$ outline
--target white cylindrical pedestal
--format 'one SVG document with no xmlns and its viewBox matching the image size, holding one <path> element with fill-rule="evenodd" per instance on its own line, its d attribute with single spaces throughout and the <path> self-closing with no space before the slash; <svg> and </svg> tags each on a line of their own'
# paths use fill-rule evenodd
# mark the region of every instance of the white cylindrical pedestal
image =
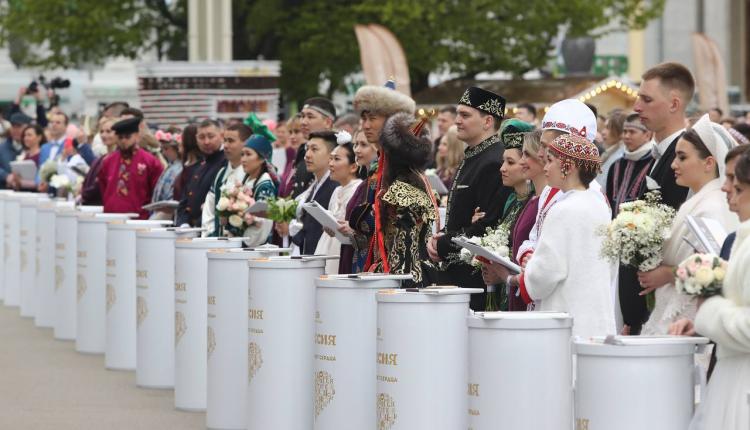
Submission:
<svg viewBox="0 0 750 430">
<path fill-rule="evenodd" d="M 78 213 L 77 244 L 78 245 L 77 262 L 78 273 L 77 280 L 77 318 L 76 351 L 84 353 L 101 354 L 105 352 L 106 342 L 106 253 L 107 223 L 113 220 L 125 220 L 133 216 L 127 214 L 103 213 L 99 214 L 85 213 Z"/>
<path fill-rule="evenodd" d="M 324 273 L 325 260 L 319 259 L 308 260 L 286 257 L 255 259 L 249 262 L 248 358 L 247 429 L 276 429 L 280 430 L 309 429 L 313 426 L 314 351 L 315 319 L 315 280 Z M 218 298 L 214 307 L 216 314 L 223 314 L 231 309 L 231 303 L 219 302 Z M 232 314 L 240 310 L 237 305 Z M 212 307 L 209 301 L 209 314 Z M 217 335 L 217 344 L 221 341 Z"/>
<path fill-rule="evenodd" d="M 55 210 L 60 209 L 74 210 L 74 202 L 52 201 L 40 203 L 37 212 L 37 237 L 38 247 L 37 251 L 38 263 L 38 273 L 36 281 L 37 302 L 37 312 L 35 316 L 35 324 L 40 327 L 53 328 L 57 317 L 56 282 L 56 237 L 55 230 L 56 217 Z"/>
<path fill-rule="evenodd" d="M 208 265 L 207 252 L 213 248 L 219 253 L 228 248 L 238 248 L 242 246 L 242 238 L 197 238 L 193 239 L 180 239 L 176 241 L 175 262 L 175 370 L 174 393 L 175 407 L 180 410 L 201 411 L 206 409 L 207 349 L 207 293 Z M 247 277 L 245 273 L 244 284 L 238 279 L 232 280 L 235 284 L 244 285 Z"/>
<path fill-rule="evenodd" d="M 467 318 L 469 330 L 469 355 L 468 412 L 469 428 L 480 430 L 496 429 L 501 422 L 502 427 L 512 429 L 545 430 L 550 429 L 571 430 L 573 425 L 573 393 L 571 342 L 572 317 L 567 314 L 547 312 L 488 312 L 471 315 Z"/>
<path fill-rule="evenodd" d="M 705 344 L 709 339 L 692 337 L 616 337 L 615 341 L 620 344 L 606 344 L 596 341 L 574 341 L 574 350 L 576 356 L 575 417 L 576 427 L 591 430 L 627 430 L 638 429 L 687 430 L 693 415 L 695 388 L 695 371 L 694 356 L 697 344 Z"/>
<path fill-rule="evenodd" d="M 376 358 L 377 308 L 376 294 L 379 290 L 400 288 L 400 280 L 374 277 L 364 279 L 330 276 L 316 280 L 315 347 L 314 373 L 315 377 L 314 426 L 315 430 L 351 429 L 376 430 L 376 411 L 374 406 L 377 393 L 376 366 Z"/>
<path fill-rule="evenodd" d="M 209 429 L 245 429 L 248 363 L 248 263 L 250 259 L 279 254 L 290 250 L 269 246 L 270 247 L 249 248 L 215 251 L 208 251 L 207 318 L 207 375 L 206 422 Z M 222 304 L 221 313 L 217 312 L 216 298 L 219 294 Z"/>
<path fill-rule="evenodd" d="M 136 364 L 136 230 L 172 223 L 168 221 L 131 220 L 125 221 L 117 220 L 108 222 L 106 246 L 107 250 L 106 275 L 107 280 L 106 291 L 106 335 L 105 368 L 115 370 L 135 370 Z"/>
<path fill-rule="evenodd" d="M 5 240 L 6 233 L 5 224 L 5 202 L 6 196 L 12 195 L 12 191 L 6 190 L 0 190 L 0 275 L 0 301 L 4 301 L 5 289 L 5 255 L 6 251 Z"/>
<path fill-rule="evenodd" d="M 5 289 L 4 294 L 4 305 L 15 307 L 20 305 L 20 207 L 21 193 L 13 193 L 5 196 L 4 214 L 5 250 L 4 285 Z"/>
<path fill-rule="evenodd" d="M 377 376 L 377 428 L 387 428 L 393 430 L 409 429 L 450 430 L 467 428 L 468 338 L 466 319 L 469 309 L 469 294 L 433 295 L 399 290 L 378 293 Z"/>
<path fill-rule="evenodd" d="M 20 214 L 20 278 L 20 315 L 23 317 L 35 317 L 37 301 L 36 286 L 37 261 L 36 252 L 36 226 L 37 204 L 40 199 L 47 197 L 40 194 L 32 194 L 21 199 Z"/>
<path fill-rule="evenodd" d="M 55 311 L 54 338 L 60 340 L 75 340 L 77 320 L 76 312 L 77 286 L 77 211 L 66 208 L 56 209 L 55 226 Z"/>
<path fill-rule="evenodd" d="M 3 275 L 0 275 L 0 301 L 4 301 L 5 289 L 4 285 L 5 269 L 5 237 L 6 233 L 5 228 L 5 197 L 13 192 L 6 190 L 0 190 L 0 272 Z"/>
<path fill-rule="evenodd" d="M 136 235 L 137 338 L 136 357 L 136 386 L 147 388 L 169 389 L 174 387 L 175 330 L 175 241 L 179 238 L 190 238 L 198 235 L 198 231 L 191 229 L 184 231 L 173 228 L 153 228 L 138 231 Z"/>
</svg>

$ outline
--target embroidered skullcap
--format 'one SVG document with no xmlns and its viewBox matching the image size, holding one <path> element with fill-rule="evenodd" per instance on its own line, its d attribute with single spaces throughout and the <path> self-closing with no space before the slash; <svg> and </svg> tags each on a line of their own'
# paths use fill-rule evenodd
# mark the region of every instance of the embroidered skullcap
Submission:
<svg viewBox="0 0 750 430">
<path fill-rule="evenodd" d="M 713 127 L 714 123 L 710 120 L 708 114 L 704 114 L 691 128 L 699 137 L 717 163 L 720 178 L 725 175 L 725 158 L 729 150 L 728 146 L 725 142 L 725 139 L 733 140 L 722 126 Z"/>
<path fill-rule="evenodd" d="M 360 87 L 355 94 L 353 102 L 353 107 L 356 113 L 361 116 L 363 112 L 383 115 L 387 117 L 400 112 L 412 114 L 416 111 L 416 104 L 414 100 L 408 96 L 400 92 L 396 91 L 396 83 L 392 80 L 388 80 L 384 86 L 368 85 Z"/>
<path fill-rule="evenodd" d="M 558 158 L 571 162 L 582 169 L 598 172 L 600 168 L 601 164 L 598 148 L 584 137 L 576 134 L 566 134 L 556 137 L 549 146 Z"/>
<path fill-rule="evenodd" d="M 505 149 L 522 149 L 523 145 L 524 135 L 529 132 L 533 131 L 534 126 L 519 119 L 511 118 L 503 122 L 500 133 L 501 139 L 504 145 Z"/>
<path fill-rule="evenodd" d="M 728 131 L 731 136 L 741 145 L 746 145 L 750 144 L 750 140 L 741 132 L 738 130 L 737 126 L 734 126 L 730 128 L 729 127 Z"/>
<path fill-rule="evenodd" d="M 595 140 L 597 129 L 596 117 L 588 106 L 576 99 L 567 99 L 558 102 L 552 105 L 545 115 L 542 121 L 542 130 L 558 130 L 567 133 L 582 136 L 591 142 Z"/>
<path fill-rule="evenodd" d="M 308 108 L 316 111 L 324 116 L 329 118 L 333 120 L 336 118 L 336 110 L 334 105 L 332 101 L 326 98 L 322 97 L 313 97 L 306 100 L 303 105 L 302 109 Z"/>
<path fill-rule="evenodd" d="M 506 100 L 503 97 L 492 92 L 478 87 L 469 87 L 464 93 L 458 103 L 464 105 L 477 109 L 493 116 L 498 119 L 502 119 L 504 116 Z"/>
</svg>

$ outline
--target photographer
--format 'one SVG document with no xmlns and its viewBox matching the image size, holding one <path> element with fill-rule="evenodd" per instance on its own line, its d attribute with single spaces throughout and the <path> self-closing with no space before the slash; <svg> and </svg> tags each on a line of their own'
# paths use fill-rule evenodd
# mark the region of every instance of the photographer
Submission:
<svg viewBox="0 0 750 430">
<path fill-rule="evenodd" d="M 42 127 L 46 127 L 48 123 L 46 115 L 46 110 L 43 103 L 43 97 L 37 82 L 33 81 L 28 87 L 23 86 L 19 88 L 18 94 L 16 98 L 10 106 L 8 115 L 9 117 L 16 113 L 21 112 L 21 108 L 20 108 L 22 100 L 25 95 L 33 95 L 36 100 L 36 123 Z"/>
</svg>

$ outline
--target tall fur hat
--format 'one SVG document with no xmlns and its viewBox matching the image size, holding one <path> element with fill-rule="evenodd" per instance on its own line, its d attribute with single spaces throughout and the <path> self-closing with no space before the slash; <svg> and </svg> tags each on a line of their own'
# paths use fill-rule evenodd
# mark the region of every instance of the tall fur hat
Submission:
<svg viewBox="0 0 750 430">
<path fill-rule="evenodd" d="M 415 112 L 416 106 L 415 101 L 411 98 L 395 90 L 395 83 L 390 81 L 384 86 L 367 85 L 359 88 L 356 93 L 353 102 L 353 106 L 356 113 L 360 115 L 364 112 L 368 112 L 383 115 L 387 117 L 399 112 L 411 114 Z"/>
<path fill-rule="evenodd" d="M 395 114 L 388 118 L 383 127 L 380 138 L 380 144 L 384 151 L 388 156 L 388 162 L 392 165 L 398 165 L 420 169 L 426 165 L 430 158 L 432 150 L 432 145 L 428 127 L 421 128 L 418 136 L 413 135 L 412 128 L 417 121 L 413 115 L 401 112 Z"/>
</svg>

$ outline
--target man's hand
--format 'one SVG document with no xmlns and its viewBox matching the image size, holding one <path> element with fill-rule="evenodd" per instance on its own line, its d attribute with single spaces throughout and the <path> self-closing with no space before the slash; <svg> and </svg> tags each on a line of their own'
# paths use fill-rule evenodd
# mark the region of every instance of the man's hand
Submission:
<svg viewBox="0 0 750 430">
<path fill-rule="evenodd" d="M 275 222 L 274 227 L 275 231 L 282 237 L 290 235 L 289 234 L 289 224 L 285 222 Z"/>
<path fill-rule="evenodd" d="M 444 233 L 437 233 L 428 240 L 427 248 L 428 254 L 430 258 L 433 262 L 437 262 L 442 261 L 440 257 L 437 250 L 437 241 L 440 237 L 444 235 Z"/>
</svg>

